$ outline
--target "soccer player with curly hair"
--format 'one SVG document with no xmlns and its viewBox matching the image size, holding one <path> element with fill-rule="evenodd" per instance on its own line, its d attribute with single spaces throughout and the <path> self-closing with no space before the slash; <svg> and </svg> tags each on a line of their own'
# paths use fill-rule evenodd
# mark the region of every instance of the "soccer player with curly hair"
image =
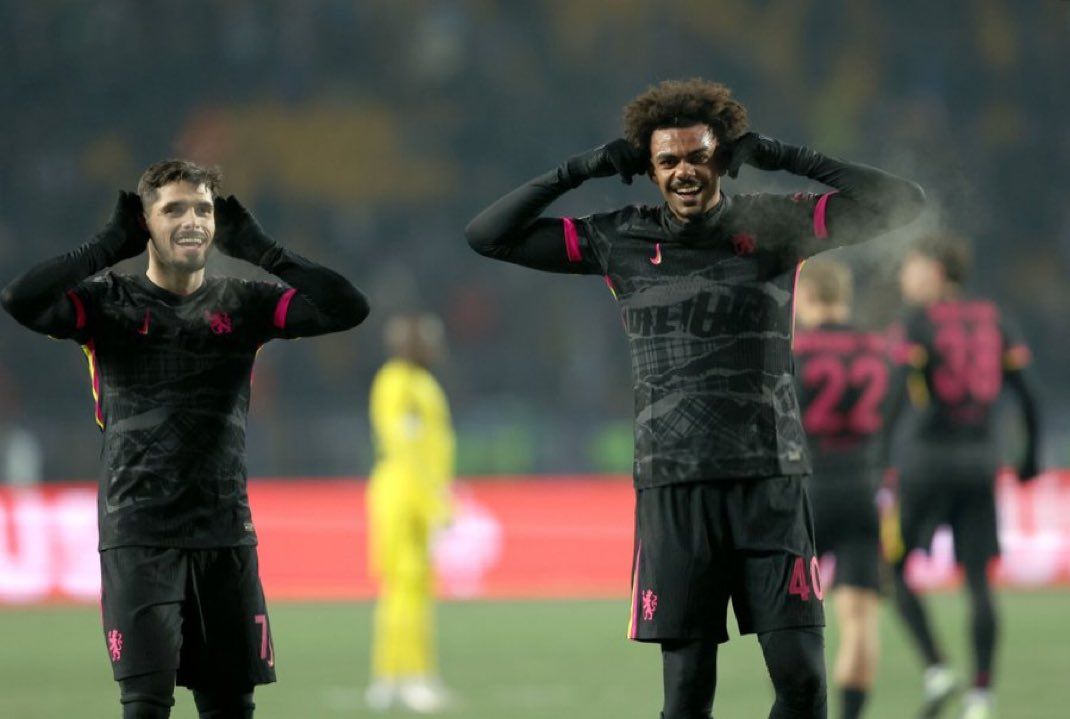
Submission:
<svg viewBox="0 0 1070 719">
<path fill-rule="evenodd" d="M 1020 481 L 1029 482 L 1038 475 L 1041 431 L 1037 395 L 1031 375 L 1031 353 L 1015 323 L 992 300 L 972 294 L 966 288 L 972 258 L 968 240 L 949 232 L 936 230 L 917 239 L 900 268 L 900 287 L 908 309 L 898 329 L 901 335 L 897 354 L 901 365 L 892 389 L 895 400 L 892 423 L 910 399 L 915 416 L 898 465 L 898 541 L 891 543 L 896 605 L 925 665 L 921 717 L 935 717 L 943 713 L 961 687 L 929 619 L 925 604 L 907 580 L 906 563 L 913 550 L 929 551 L 937 527 L 950 526 L 956 562 L 962 567 L 970 606 L 970 641 L 973 663 L 972 681 L 960 714 L 963 719 L 988 719 L 995 714 L 993 688 L 998 632 L 998 612 L 988 573 L 990 563 L 1000 554 L 994 478 L 1001 463 L 999 401 L 1006 393 L 1015 395 L 1023 415 L 1025 447 L 1016 467 Z"/>
<path fill-rule="evenodd" d="M 799 263 L 817 252 L 868 239 L 912 220 L 922 209 L 925 195 L 916 184 L 873 168 L 830 158 L 815 151 L 747 132 L 747 112 L 724 85 L 696 79 L 664 82 L 637 96 L 624 110 L 625 137 L 573 157 L 497 200 L 472 220 L 465 231 L 470 245 L 481 255 L 546 271 L 604 276 L 620 308 L 631 349 L 635 411 L 636 529 L 629 638 L 662 645 L 665 719 L 708 717 L 714 701 L 717 646 L 727 640 L 727 604 L 731 598 L 741 633 L 757 633 L 775 690 L 774 718 L 826 716 L 822 594 L 804 479 L 811 467 L 794 387 L 791 343 L 794 287 Z M 593 178 L 620 175 L 626 182 L 643 173 L 657 186 L 663 202 L 577 218 L 543 215 L 553 200 Z M 721 176 L 735 177 L 744 164 L 765 171 L 785 171 L 831 187 L 824 193 L 725 195 Z"/>
</svg>

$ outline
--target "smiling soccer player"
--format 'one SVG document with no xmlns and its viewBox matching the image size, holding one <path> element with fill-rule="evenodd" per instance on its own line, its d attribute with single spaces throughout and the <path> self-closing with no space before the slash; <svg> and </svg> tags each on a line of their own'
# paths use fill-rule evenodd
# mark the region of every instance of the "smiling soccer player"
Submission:
<svg viewBox="0 0 1070 719">
<path fill-rule="evenodd" d="M 255 532 L 246 491 L 245 434 L 252 368 L 257 350 L 270 339 L 314 336 L 353 328 L 369 314 L 365 297 L 342 276 L 286 250 L 271 239 L 234 197 L 218 198 L 219 173 L 183 160 L 168 160 L 147 168 L 135 193 L 121 193 L 110 221 L 95 238 L 69 253 L 38 264 L 3 289 L 2 305 L 16 320 L 34 331 L 79 342 L 89 359 L 97 422 L 104 434 L 98 508 L 102 580 L 102 607 L 106 648 L 121 695 L 124 719 L 159 719 L 169 716 L 176 682 L 191 688 L 201 717 L 224 719 L 253 717 L 253 686 L 275 681 L 274 652 L 258 570 Z M 209 252 L 213 245 L 226 254 L 257 265 L 289 285 L 204 276 Z M 140 277 L 102 270 L 147 251 L 148 271 Z"/>
<path fill-rule="evenodd" d="M 803 259 L 823 250 L 866 239 L 914 219 L 925 201 L 919 186 L 871 167 L 844 162 L 747 131 L 747 114 L 725 86 L 697 79 L 665 82 L 639 95 L 623 110 L 626 137 L 579 155 L 507 194 L 478 215 L 465 230 L 470 245 L 482 255 L 546 271 L 606 276 L 621 308 L 631 349 L 635 406 L 635 482 L 637 502 L 630 638 L 662 644 L 666 719 L 708 717 L 714 698 L 717 645 L 727 640 L 727 604 L 731 597 L 741 632 L 758 634 L 777 696 L 771 717 L 825 717 L 826 707 L 821 598 L 810 509 L 802 479 L 811 470 L 793 384 L 791 343 L 793 296 L 797 268 Z M 626 181 L 646 173 L 661 191 L 662 205 L 635 206 L 579 219 L 542 216 L 549 203 L 589 179 L 619 175 Z M 735 176 L 743 164 L 769 171 L 783 170 L 828 185 L 835 191 L 817 195 L 724 195 L 721 176 Z"/>
</svg>

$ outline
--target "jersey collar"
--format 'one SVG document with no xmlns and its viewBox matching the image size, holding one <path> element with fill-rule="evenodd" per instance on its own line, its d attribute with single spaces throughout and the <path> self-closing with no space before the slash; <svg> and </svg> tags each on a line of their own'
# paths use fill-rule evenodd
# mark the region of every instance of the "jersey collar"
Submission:
<svg viewBox="0 0 1070 719">
<path fill-rule="evenodd" d="M 666 203 L 660 207 L 660 216 L 662 228 L 674 240 L 685 243 L 693 243 L 711 238 L 728 211 L 731 200 L 725 193 L 721 192 L 721 199 L 716 205 L 703 215 L 694 220 L 686 222 L 679 219 L 671 210 Z"/>
<path fill-rule="evenodd" d="M 160 287 L 154 283 L 144 274 L 137 274 L 132 276 L 136 284 L 146 292 L 170 305 L 180 305 L 194 301 L 206 292 L 212 278 L 206 276 L 201 285 L 193 292 L 187 295 L 180 295 Z"/>
</svg>

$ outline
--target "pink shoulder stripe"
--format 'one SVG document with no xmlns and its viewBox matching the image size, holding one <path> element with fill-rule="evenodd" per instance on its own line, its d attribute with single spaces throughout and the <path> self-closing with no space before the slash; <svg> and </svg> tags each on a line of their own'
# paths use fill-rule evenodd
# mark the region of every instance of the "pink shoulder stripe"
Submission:
<svg viewBox="0 0 1070 719">
<path fill-rule="evenodd" d="M 297 290 L 292 288 L 285 291 L 280 297 L 275 309 L 274 316 L 274 326 L 280 329 L 285 329 L 286 324 L 288 309 L 293 298 Z"/>
<path fill-rule="evenodd" d="M 569 262 L 576 263 L 583 261 L 578 234 L 576 228 L 574 218 L 565 217 L 563 221 L 564 237 L 567 257 Z"/>
<path fill-rule="evenodd" d="M 830 192 L 820 196 L 816 204 L 813 215 L 813 229 L 815 237 L 819 239 L 827 239 L 829 235 L 827 224 L 826 216 L 828 200 L 836 192 Z"/>
<path fill-rule="evenodd" d="M 73 306 L 75 311 L 76 325 L 76 329 L 80 330 L 84 328 L 86 324 L 86 314 L 85 307 L 79 295 L 73 290 L 68 290 L 66 294 Z"/>
</svg>

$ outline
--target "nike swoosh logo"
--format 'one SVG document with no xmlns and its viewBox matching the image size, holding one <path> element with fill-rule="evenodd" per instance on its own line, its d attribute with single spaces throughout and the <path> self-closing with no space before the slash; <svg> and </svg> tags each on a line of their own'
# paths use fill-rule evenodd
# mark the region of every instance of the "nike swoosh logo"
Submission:
<svg viewBox="0 0 1070 719">
<path fill-rule="evenodd" d="M 654 265 L 660 265 L 662 262 L 662 258 L 661 247 L 660 243 L 655 243 L 655 253 L 653 257 L 649 258 L 649 261 Z"/>
<path fill-rule="evenodd" d="M 150 311 L 146 310 L 142 327 L 137 331 L 143 335 L 147 335 L 149 330 L 150 316 Z"/>
</svg>

